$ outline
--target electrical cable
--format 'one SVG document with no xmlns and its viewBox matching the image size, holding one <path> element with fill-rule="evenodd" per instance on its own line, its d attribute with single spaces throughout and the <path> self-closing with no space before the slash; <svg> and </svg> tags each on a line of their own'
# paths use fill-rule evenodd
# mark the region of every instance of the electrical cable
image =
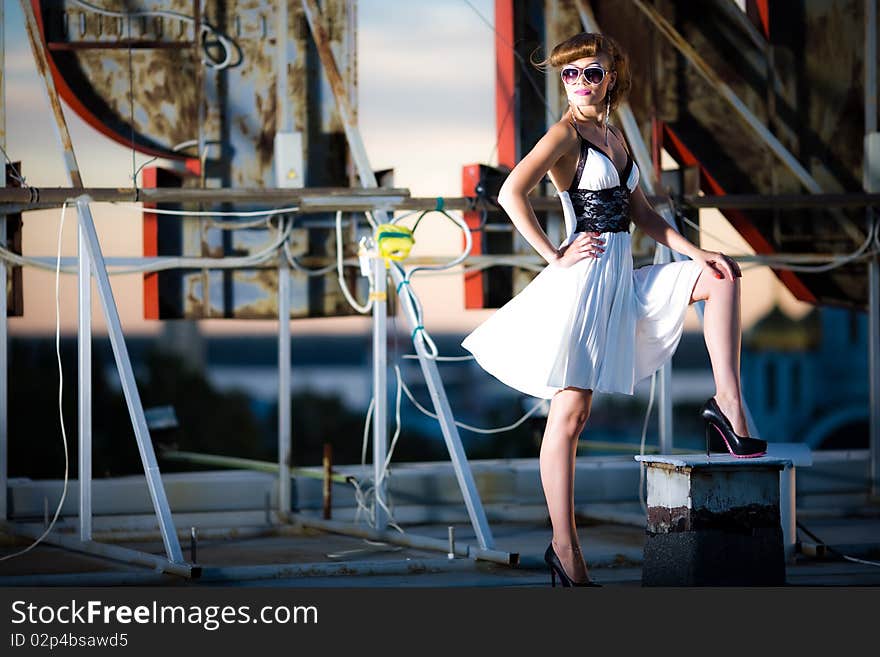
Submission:
<svg viewBox="0 0 880 657">
<path fill-rule="evenodd" d="M 133 186 L 137 188 L 137 176 L 143 168 L 160 158 L 161 156 L 157 155 L 149 159 L 140 165 L 134 172 L 132 176 Z M 177 152 L 184 149 L 198 144 L 198 140 L 188 140 L 175 145 L 171 149 L 172 152 Z M 132 145 L 134 142 L 134 137 L 132 132 Z M 133 156 L 134 158 L 134 149 L 132 149 Z"/>
<path fill-rule="evenodd" d="M 69 476 L 69 458 L 62 402 L 63 384 L 63 372 L 61 360 L 60 339 L 60 268 L 63 228 L 67 202 L 62 205 L 57 244 L 57 263 L 55 281 L 55 347 L 59 378 L 58 391 L 58 406 L 62 440 L 64 452 L 64 476 L 62 494 L 51 521 L 42 534 L 27 547 L 11 554 L 0 557 L 1 562 L 27 553 L 42 541 L 51 531 L 55 525 L 67 495 Z"/>
<path fill-rule="evenodd" d="M 476 427 L 454 420 L 454 424 L 459 427 L 476 433 L 489 434 L 500 433 L 514 429 L 521 425 L 524 421 L 539 409 L 547 406 L 547 400 L 542 400 L 537 403 L 519 419 L 513 423 L 505 426 L 489 429 Z M 438 416 L 422 406 L 415 398 L 412 393 L 403 381 L 400 373 L 399 366 L 395 363 L 395 368 L 398 378 L 399 385 L 403 388 L 404 392 L 417 409 L 427 416 L 437 420 Z"/>
<path fill-rule="evenodd" d="M 796 521 L 796 527 L 800 529 L 819 544 L 824 546 L 829 551 L 848 561 L 875 566 L 880 566 L 880 562 L 861 559 L 847 555 L 827 544 L 805 527 L 800 521 Z"/>
<path fill-rule="evenodd" d="M 274 242 L 261 251 L 247 256 L 214 258 L 206 257 L 184 257 L 170 256 L 150 258 L 140 265 L 108 270 L 109 275 L 118 275 L 138 273 L 150 273 L 174 269 L 231 269 L 252 267 L 266 262 L 272 259 L 288 238 L 291 230 L 290 224 L 286 224 L 285 228 Z M 0 247 L 0 257 L 18 265 L 27 266 L 43 269 L 51 269 L 51 266 L 37 259 L 25 257 L 10 251 L 4 247 Z M 59 262 L 59 270 L 65 273 L 76 273 L 76 266 L 61 268 Z"/>
<path fill-rule="evenodd" d="M 368 526 L 377 529 L 375 505 L 377 500 L 376 494 L 371 495 L 376 489 L 377 485 L 375 481 L 364 488 L 358 480 L 349 481 L 355 489 L 355 496 L 356 510 L 354 520 L 355 525 L 359 520 L 362 512 L 365 513 Z M 375 405 L 375 396 L 372 396 L 368 407 L 364 426 L 362 446 L 361 465 L 366 469 L 366 453 L 369 440 L 372 413 Z M 397 428 L 387 457 L 380 470 L 379 485 L 388 479 L 387 470 L 400 429 L 399 398 L 398 393 L 397 414 Z M 378 499 L 380 505 L 388 515 L 387 524 L 402 533 L 406 533 L 393 518 L 393 509 Z M 377 542 L 364 539 L 368 543 L 377 544 Z"/>
<path fill-rule="evenodd" d="M 449 219 L 461 229 L 465 238 L 465 242 L 462 252 L 452 260 L 440 265 L 428 265 L 416 266 L 407 272 L 396 262 L 390 264 L 398 269 L 402 279 L 397 288 L 398 297 L 408 305 L 415 319 L 417 327 L 414 332 L 414 336 L 421 340 L 428 352 L 426 357 L 434 359 L 439 355 L 436 346 L 423 325 L 422 308 L 417 296 L 411 290 L 411 280 L 414 274 L 418 272 L 438 271 L 449 270 L 465 260 L 470 254 L 473 242 L 470 229 L 466 222 L 462 218 L 452 216 L 443 209 L 443 198 L 438 196 L 436 209 L 422 212 L 416 221 L 412 232 L 414 233 L 420 221 L 428 212 L 437 211 Z M 391 223 L 396 223 L 404 217 L 399 217 L 391 220 Z"/>
<path fill-rule="evenodd" d="M 797 264 L 784 257 L 760 254 L 754 256 L 754 266 L 767 266 L 773 269 L 787 270 L 808 273 L 823 273 L 843 266 L 858 259 L 875 255 L 880 249 L 880 243 L 871 251 L 864 253 L 872 243 L 876 241 L 877 230 L 876 223 L 869 220 L 866 232 L 866 239 L 856 250 L 848 254 L 827 258 L 817 256 L 816 261 L 826 263 L 816 266 Z M 718 242 L 723 246 L 738 251 L 739 247 L 730 244 L 714 236 L 699 225 L 687 218 L 673 201 L 672 207 L 677 217 L 700 233 Z M 747 254 L 734 254 L 724 253 L 733 259 Z"/>
<path fill-rule="evenodd" d="M 108 202 L 117 208 L 143 213 L 145 212 L 154 214 L 187 217 L 216 217 L 220 216 L 233 217 L 271 217 L 280 214 L 298 213 L 302 209 L 298 206 L 292 206 L 266 210 L 244 211 L 200 211 L 174 210 L 158 208 L 146 208 L 136 205 L 124 202 Z M 144 202 L 153 202 L 151 201 L 141 201 Z"/>
<path fill-rule="evenodd" d="M 645 446 L 648 422 L 651 414 L 654 400 L 656 379 L 657 372 L 655 371 L 651 377 L 651 382 L 648 406 L 645 415 L 641 434 L 639 455 L 644 458 L 645 450 Z M 639 476 L 639 501 L 643 512 L 647 515 L 647 505 L 644 496 L 644 483 L 645 463 L 640 460 L 639 463 L 640 467 Z"/>
<path fill-rule="evenodd" d="M 355 310 L 361 314 L 366 314 L 372 311 L 374 301 L 373 294 L 375 287 L 375 282 L 373 281 L 372 266 L 368 271 L 368 278 L 370 282 L 369 289 L 370 293 L 366 304 L 360 304 L 351 293 L 345 280 L 343 270 L 343 260 L 342 256 L 344 248 L 341 225 L 342 211 L 337 211 L 335 224 L 337 241 L 336 248 L 337 260 L 336 264 L 337 272 L 337 276 L 341 291 L 348 302 Z M 368 216 L 368 220 L 372 222 L 372 218 Z"/>
</svg>

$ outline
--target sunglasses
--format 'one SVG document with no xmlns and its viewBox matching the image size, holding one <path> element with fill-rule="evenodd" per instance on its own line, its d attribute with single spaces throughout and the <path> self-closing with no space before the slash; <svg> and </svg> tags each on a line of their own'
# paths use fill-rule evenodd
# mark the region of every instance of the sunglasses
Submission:
<svg viewBox="0 0 880 657">
<path fill-rule="evenodd" d="M 582 74 L 587 82 L 594 86 L 600 85 L 608 72 L 598 64 L 592 64 L 582 69 L 573 65 L 567 65 L 563 67 L 560 73 L 562 81 L 566 84 L 571 85 L 576 84 L 580 78 Z"/>
</svg>

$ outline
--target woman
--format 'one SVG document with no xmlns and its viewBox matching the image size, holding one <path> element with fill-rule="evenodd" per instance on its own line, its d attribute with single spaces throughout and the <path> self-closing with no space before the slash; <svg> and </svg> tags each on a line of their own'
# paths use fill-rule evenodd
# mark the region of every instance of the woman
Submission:
<svg viewBox="0 0 880 657">
<path fill-rule="evenodd" d="M 503 382 L 530 395 L 552 400 L 540 451 L 540 473 L 554 534 L 545 554 L 554 586 L 557 574 L 564 586 L 592 585 L 578 542 L 573 511 L 574 469 L 577 441 L 589 417 L 593 391 L 633 394 L 635 384 L 652 374 L 671 357 L 681 338 L 686 307 L 695 301 L 706 300 L 703 327 L 717 391 L 700 412 L 706 423 L 708 456 L 710 429 L 720 434 L 728 451 L 735 456 L 759 456 L 765 452 L 766 442 L 749 437 L 740 391 L 740 270 L 734 261 L 720 253 L 700 249 L 684 238 L 654 211 L 638 186 L 639 172 L 618 129 L 608 125 L 608 115 L 623 100 L 630 86 L 629 60 L 616 42 L 605 34 L 581 33 L 554 47 L 548 62 L 559 69 L 570 107 L 508 175 L 497 198 L 521 234 L 549 263 L 531 283 L 462 341 L 483 368 Z M 568 235 L 556 248 L 539 225 L 527 196 L 547 173 L 560 194 Z M 633 270 L 629 229 L 630 220 L 657 241 L 691 260 L 652 265 Z"/>
</svg>

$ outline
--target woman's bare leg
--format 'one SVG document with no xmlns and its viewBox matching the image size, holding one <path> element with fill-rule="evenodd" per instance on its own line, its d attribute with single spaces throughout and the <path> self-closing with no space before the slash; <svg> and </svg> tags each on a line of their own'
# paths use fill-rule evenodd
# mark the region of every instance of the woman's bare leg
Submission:
<svg viewBox="0 0 880 657">
<path fill-rule="evenodd" d="M 540 472 L 553 530 L 553 547 L 567 574 L 576 582 L 585 581 L 589 576 L 582 556 L 575 525 L 573 496 L 575 459 L 578 438 L 589 416 L 593 391 L 576 388 L 566 388 L 557 392 L 552 399 L 540 451 Z"/>
<path fill-rule="evenodd" d="M 740 279 L 719 279 L 704 270 L 700 275 L 694 288 L 690 302 L 706 300 L 703 321 L 705 343 L 710 357 L 716 389 L 715 398 L 721 410 L 730 421 L 735 432 L 741 436 L 750 436 L 742 405 L 740 372 L 741 334 L 740 297 L 741 293 Z"/>
</svg>

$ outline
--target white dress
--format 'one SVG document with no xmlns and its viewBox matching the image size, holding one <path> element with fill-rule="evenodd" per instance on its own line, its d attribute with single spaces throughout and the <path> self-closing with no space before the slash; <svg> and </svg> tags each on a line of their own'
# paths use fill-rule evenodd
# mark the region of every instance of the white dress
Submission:
<svg viewBox="0 0 880 657">
<path fill-rule="evenodd" d="M 630 157 L 622 173 L 600 149 L 581 137 L 580 157 L 572 186 L 559 194 L 564 214 L 567 236 L 558 246 L 566 245 L 585 229 L 606 226 L 584 218 L 620 202 L 614 230 L 603 231 L 604 251 L 598 258 L 588 257 L 567 268 L 551 262 L 526 287 L 467 336 L 461 343 L 487 372 L 509 386 L 533 397 L 551 399 L 558 390 L 571 386 L 601 392 L 633 394 L 634 386 L 670 359 L 680 340 L 690 296 L 701 270 L 700 264 L 691 260 L 633 268 L 627 199 L 638 183 L 640 171 Z M 615 194 L 613 203 L 605 202 Z"/>
</svg>

